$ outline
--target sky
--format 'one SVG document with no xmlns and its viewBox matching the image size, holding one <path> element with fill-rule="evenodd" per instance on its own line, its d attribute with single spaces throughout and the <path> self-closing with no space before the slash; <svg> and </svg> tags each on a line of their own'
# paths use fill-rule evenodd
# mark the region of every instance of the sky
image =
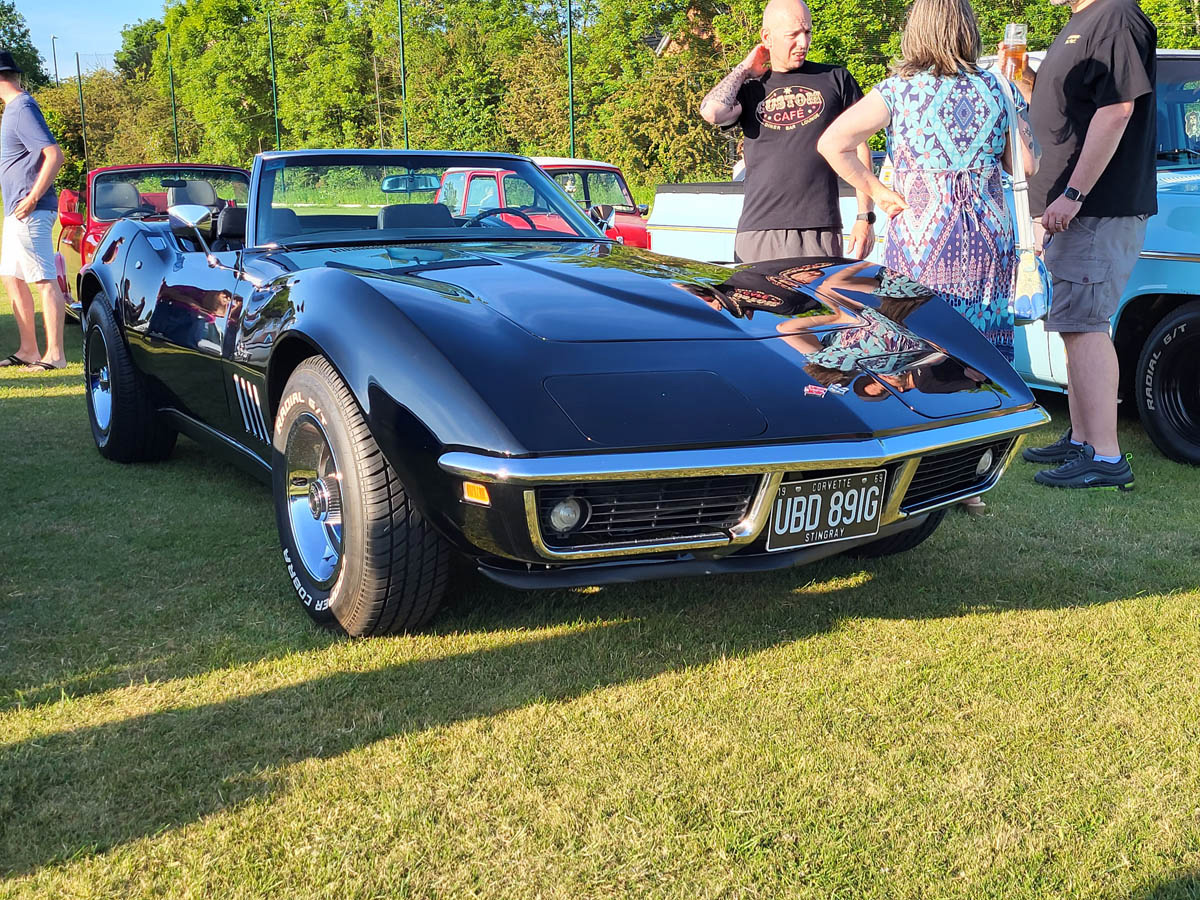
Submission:
<svg viewBox="0 0 1200 900">
<path fill-rule="evenodd" d="M 101 3 L 82 0 L 16 0 L 16 7 L 26 20 L 33 42 L 43 57 L 47 72 L 53 77 L 54 71 L 51 35 L 57 35 L 56 47 L 60 77 L 74 74 L 76 52 L 80 53 L 82 66 L 86 69 L 111 64 L 112 53 L 120 47 L 120 30 L 124 26 L 145 18 L 161 18 L 164 0 L 105 0 Z"/>
</svg>

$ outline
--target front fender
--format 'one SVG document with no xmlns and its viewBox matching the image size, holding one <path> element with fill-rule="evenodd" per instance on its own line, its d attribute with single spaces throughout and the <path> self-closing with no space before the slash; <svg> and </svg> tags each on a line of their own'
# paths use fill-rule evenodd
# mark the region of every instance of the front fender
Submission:
<svg viewBox="0 0 1200 900">
<path fill-rule="evenodd" d="M 376 421 L 375 392 L 380 392 L 420 422 L 441 446 L 472 447 L 492 453 L 516 455 L 527 452 L 466 379 L 396 304 L 354 274 L 335 269 L 312 269 L 288 277 L 283 326 L 266 367 L 272 417 L 278 408 L 287 375 L 298 361 L 293 342 L 300 341 L 329 360 L 347 384 L 367 418 Z"/>
</svg>

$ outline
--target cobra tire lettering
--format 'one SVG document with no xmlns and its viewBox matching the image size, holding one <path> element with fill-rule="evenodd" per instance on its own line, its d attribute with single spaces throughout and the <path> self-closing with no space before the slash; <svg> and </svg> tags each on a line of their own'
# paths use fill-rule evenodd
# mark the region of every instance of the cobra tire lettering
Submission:
<svg viewBox="0 0 1200 900">
<path fill-rule="evenodd" d="M 315 599 L 303 586 L 296 572 L 287 548 L 283 548 L 283 555 L 287 570 L 295 591 L 302 602 L 306 607 L 312 606 Z M 328 600 L 317 602 L 316 610 L 321 610 L 328 607 Z"/>
</svg>

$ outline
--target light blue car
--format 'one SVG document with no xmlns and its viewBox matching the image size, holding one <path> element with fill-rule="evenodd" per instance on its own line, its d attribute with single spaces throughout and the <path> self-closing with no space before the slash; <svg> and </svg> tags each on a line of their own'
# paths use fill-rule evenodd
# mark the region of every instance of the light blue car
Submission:
<svg viewBox="0 0 1200 900">
<path fill-rule="evenodd" d="M 1200 51 L 1159 50 L 1157 81 L 1158 214 L 1149 221 L 1144 247 L 1111 325 L 1121 365 L 1123 409 L 1134 405 L 1149 436 L 1166 457 L 1200 466 Z M 729 264 L 733 263 L 733 241 L 742 201 L 742 183 L 660 185 L 648 224 L 651 249 L 658 253 Z M 1040 322 L 1017 329 L 1015 367 L 1030 387 L 1064 392 L 1066 384 L 1066 355 L 1061 337 L 1048 333 Z M 843 221 L 852 222 L 856 211 L 853 193 L 843 184 Z M 882 233 L 870 258 L 878 262 L 882 245 Z"/>
</svg>

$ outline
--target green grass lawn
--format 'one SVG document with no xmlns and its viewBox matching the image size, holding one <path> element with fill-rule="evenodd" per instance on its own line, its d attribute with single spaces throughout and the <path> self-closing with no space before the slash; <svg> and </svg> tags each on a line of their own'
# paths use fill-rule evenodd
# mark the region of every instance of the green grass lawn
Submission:
<svg viewBox="0 0 1200 900">
<path fill-rule="evenodd" d="M 78 332 L 71 328 L 68 370 L 40 375 L 0 369 L 0 495 L 6 499 L 0 542 L 0 897 L 934 898 L 1200 898 L 1200 472 L 1164 461 L 1132 422 L 1122 428 L 1139 482 L 1133 495 L 1054 493 L 1032 485 L 1033 467 L 1019 462 L 989 499 L 992 515 L 978 519 L 954 511 L 934 538 L 909 555 L 865 564 L 844 558 L 780 573 L 529 594 L 471 581 L 427 633 L 356 643 L 312 628 L 283 577 L 268 490 L 183 439 L 169 463 L 131 467 L 105 462 L 93 448 L 83 399 Z M 0 301 L 0 357 L 17 344 L 10 308 Z M 1056 422 L 1033 437 L 1050 440 L 1063 426 L 1064 404 L 1048 400 Z"/>
</svg>

